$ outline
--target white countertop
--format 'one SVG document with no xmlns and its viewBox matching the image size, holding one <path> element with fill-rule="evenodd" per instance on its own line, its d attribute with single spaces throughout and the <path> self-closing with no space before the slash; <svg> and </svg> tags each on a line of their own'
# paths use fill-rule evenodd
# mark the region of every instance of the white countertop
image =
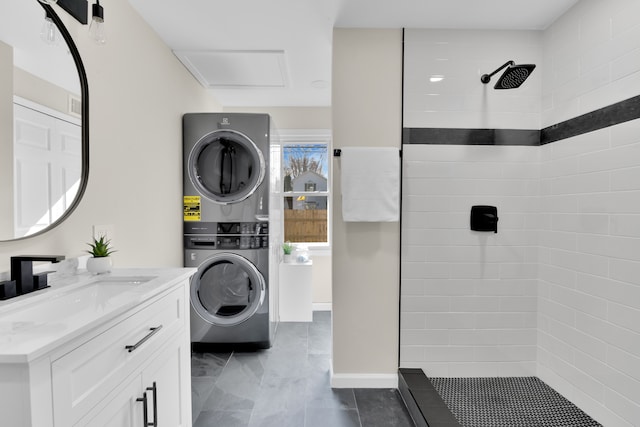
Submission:
<svg viewBox="0 0 640 427">
<path fill-rule="evenodd" d="M 193 268 L 142 268 L 140 269 L 116 269 L 111 273 L 96 275 L 85 273 L 50 280 L 51 287 L 9 300 L 0 303 L 0 363 L 23 363 L 31 361 L 68 342 L 95 327 L 110 320 L 161 293 L 193 275 L 197 270 Z"/>
</svg>

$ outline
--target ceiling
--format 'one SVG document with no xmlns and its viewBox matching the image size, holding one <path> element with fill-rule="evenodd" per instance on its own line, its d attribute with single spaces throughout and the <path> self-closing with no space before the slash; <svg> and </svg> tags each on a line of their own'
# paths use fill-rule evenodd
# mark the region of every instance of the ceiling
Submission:
<svg viewBox="0 0 640 427">
<path fill-rule="evenodd" d="M 579 0 L 301 0 L 245 0 L 223 1 L 201 0 L 128 0 L 199 81 L 204 85 L 223 106 L 329 106 L 331 102 L 331 52 L 333 28 L 418 28 L 544 30 Z"/>
</svg>

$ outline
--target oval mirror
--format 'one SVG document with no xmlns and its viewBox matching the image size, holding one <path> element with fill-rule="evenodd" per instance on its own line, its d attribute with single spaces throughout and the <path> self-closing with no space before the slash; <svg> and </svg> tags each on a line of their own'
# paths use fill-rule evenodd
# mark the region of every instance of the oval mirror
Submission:
<svg viewBox="0 0 640 427">
<path fill-rule="evenodd" d="M 33 0 L 3 0 L 0 6 L 0 241 L 16 240 L 39 235 L 61 223 L 77 206 L 85 190 L 88 176 L 88 92 L 86 74 L 78 51 L 69 33 L 52 7 Z"/>
</svg>

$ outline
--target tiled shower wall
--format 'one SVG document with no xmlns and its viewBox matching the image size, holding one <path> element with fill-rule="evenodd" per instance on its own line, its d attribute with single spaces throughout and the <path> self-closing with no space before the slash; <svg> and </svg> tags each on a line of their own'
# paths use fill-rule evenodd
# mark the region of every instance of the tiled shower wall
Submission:
<svg viewBox="0 0 640 427">
<path fill-rule="evenodd" d="M 405 145 L 403 149 L 404 167 L 403 196 L 401 322 L 401 367 L 422 367 L 430 376 L 486 376 L 535 375 L 536 362 L 537 213 L 539 189 L 538 155 L 539 147 L 499 147 L 452 145 Z M 470 206 L 477 204 L 498 206 L 498 234 L 469 231 Z"/>
<path fill-rule="evenodd" d="M 429 375 L 458 376 L 534 375 L 536 367 L 537 218 L 539 189 L 539 147 L 450 145 L 446 139 L 442 145 L 424 141 L 403 146 L 403 181 L 401 335 L 401 367 L 422 367 Z M 496 91 L 492 85 L 481 84 L 480 76 L 494 70 L 509 60 L 540 65 L 542 40 L 540 32 L 421 30 L 405 30 L 405 49 L 404 128 L 495 128 L 500 126 L 513 129 L 540 129 L 541 74 L 534 72 L 522 90 Z M 499 219 L 498 234 L 469 231 L 470 207 L 476 205 L 497 205 Z"/>
<path fill-rule="evenodd" d="M 579 405 L 606 426 L 638 426 L 640 420 L 640 120 L 634 120 L 541 146 L 540 253 L 538 317 L 538 376 Z M 544 33 L 543 106 L 543 128 L 638 95 L 640 89 L 640 2 L 623 0 L 601 1 L 583 0 Z M 595 114 L 592 121 L 604 121 L 612 118 Z"/>
<path fill-rule="evenodd" d="M 606 426 L 636 426 L 640 421 L 640 179 L 640 119 L 611 126 L 610 117 L 595 115 L 591 121 L 600 121 L 604 128 L 537 147 L 511 146 L 432 145 L 427 141 L 404 146 L 402 247 L 401 366 L 423 368 L 430 375 L 472 376 L 536 374 Z M 465 90 L 450 96 L 424 83 L 439 64 L 428 49 L 412 49 L 411 37 L 418 37 L 422 45 L 449 32 L 407 31 L 405 46 L 405 128 L 470 128 L 543 129 L 640 94 L 640 2 L 627 0 L 582 0 L 540 36 L 541 61 L 529 60 L 536 48 L 522 40 L 524 49 L 503 59 L 537 63 L 538 68 L 522 88 L 497 94 L 491 89 L 486 100 L 471 81 L 502 64 L 473 66 L 474 77 L 455 77 L 449 88 L 461 87 Z M 455 52 L 447 58 L 439 57 L 451 71 L 469 69 L 469 51 L 478 58 L 489 54 L 477 32 L 459 32 L 467 50 L 435 49 Z M 500 218 L 498 235 L 468 231 L 468 209 L 475 204 L 496 204 Z M 537 90 L 541 100 L 536 124 L 532 97 Z M 414 69 L 414 64 L 422 64 L 431 68 Z M 426 57 L 414 61 L 412 54 Z M 574 130 L 570 121 L 564 129 Z"/>
</svg>

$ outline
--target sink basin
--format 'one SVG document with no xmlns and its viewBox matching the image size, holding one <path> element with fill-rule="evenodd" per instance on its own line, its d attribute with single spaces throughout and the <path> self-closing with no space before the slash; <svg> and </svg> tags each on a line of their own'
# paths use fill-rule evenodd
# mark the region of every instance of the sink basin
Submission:
<svg viewBox="0 0 640 427">
<path fill-rule="evenodd" d="M 131 298 L 131 291 L 138 286 L 156 278 L 155 276 L 109 276 L 59 294 L 52 295 L 48 298 L 40 300 L 18 310 L 12 310 L 0 316 L 0 330 L 5 333 L 15 333 L 20 332 L 25 333 L 44 324 L 50 324 L 61 322 L 66 324 L 83 321 L 87 318 L 106 313 L 121 305 Z"/>
<path fill-rule="evenodd" d="M 130 285 L 138 285 L 147 282 L 156 278 L 156 276 L 111 276 L 107 277 L 101 278 L 93 282 L 93 284 L 116 285 L 123 285 L 121 284 Z"/>
</svg>

